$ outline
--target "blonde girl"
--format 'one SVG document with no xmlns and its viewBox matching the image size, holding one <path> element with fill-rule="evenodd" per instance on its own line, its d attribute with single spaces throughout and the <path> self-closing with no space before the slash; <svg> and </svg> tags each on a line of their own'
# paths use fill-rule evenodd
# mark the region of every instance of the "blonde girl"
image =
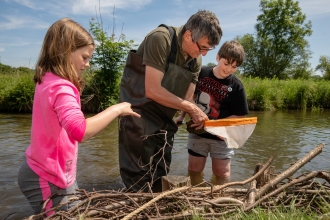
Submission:
<svg viewBox="0 0 330 220">
<path fill-rule="evenodd" d="M 84 84 L 82 78 L 82 71 L 89 67 L 89 62 L 95 46 L 92 36 L 79 24 L 67 17 L 56 22 L 47 30 L 36 67 L 34 78 L 36 85 L 33 104 L 31 132 L 31 141 L 25 153 L 26 158 L 20 168 L 18 176 L 18 183 L 21 190 L 28 200 L 31 206 L 36 214 L 50 209 L 68 201 L 68 194 L 73 194 L 77 188 L 76 174 L 78 149 L 78 142 L 82 142 L 96 135 L 118 116 L 130 115 L 140 117 L 137 113 L 133 112 L 129 103 L 119 103 L 90 118 L 85 119 L 80 104 L 80 94 Z M 69 205 L 63 205 L 61 209 L 69 209 Z M 47 215 L 53 214 L 50 210 Z"/>
</svg>

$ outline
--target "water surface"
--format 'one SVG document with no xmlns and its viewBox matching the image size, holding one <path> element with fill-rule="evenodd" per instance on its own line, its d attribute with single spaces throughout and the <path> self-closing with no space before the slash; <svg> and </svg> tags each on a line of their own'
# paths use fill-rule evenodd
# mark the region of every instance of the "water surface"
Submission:
<svg viewBox="0 0 330 220">
<path fill-rule="evenodd" d="M 330 170 L 329 158 L 330 154 L 330 111 L 317 112 L 291 111 L 279 111 L 275 112 L 251 112 L 250 117 L 258 117 L 258 123 L 252 135 L 242 148 L 235 150 L 235 155 L 232 161 L 231 172 L 231 181 L 242 181 L 252 176 L 256 163 L 266 163 L 270 157 L 274 157 L 273 165 L 278 172 L 283 171 L 288 168 L 290 164 L 300 159 L 322 142 L 325 146 L 323 152 L 299 170 L 298 174 L 315 170 Z M 20 191 L 16 182 L 18 170 L 23 159 L 25 150 L 29 143 L 29 139 L 31 120 L 31 114 L 0 114 L 0 184 L 0 220 L 10 215 L 9 219 L 21 219 L 33 214 L 27 201 Z M 124 187 L 119 174 L 117 142 L 117 121 L 113 121 L 105 130 L 95 137 L 79 145 L 78 171 L 77 178 L 79 187 L 89 190 L 116 189 Z M 188 134 L 184 127 L 180 127 L 176 135 L 172 153 L 171 175 L 187 175 L 187 160 L 188 156 L 186 148 Z M 208 158 L 204 174 L 204 179 L 211 182 L 212 177 L 211 160 Z"/>
</svg>

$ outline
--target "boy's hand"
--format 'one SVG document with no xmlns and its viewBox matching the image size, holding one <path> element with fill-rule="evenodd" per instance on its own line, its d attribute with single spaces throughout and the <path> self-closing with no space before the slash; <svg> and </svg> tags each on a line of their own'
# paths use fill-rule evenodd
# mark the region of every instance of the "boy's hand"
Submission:
<svg viewBox="0 0 330 220">
<path fill-rule="evenodd" d="M 179 126 L 183 124 L 183 118 L 179 116 L 173 119 L 177 126 Z"/>
</svg>

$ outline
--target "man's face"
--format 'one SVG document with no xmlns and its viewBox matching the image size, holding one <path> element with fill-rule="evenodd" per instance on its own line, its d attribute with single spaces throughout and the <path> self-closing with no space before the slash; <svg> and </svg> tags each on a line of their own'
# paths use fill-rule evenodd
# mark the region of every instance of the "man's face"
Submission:
<svg viewBox="0 0 330 220">
<path fill-rule="evenodd" d="M 185 46 L 183 46 L 184 52 L 185 52 L 190 56 L 193 58 L 197 58 L 200 55 L 205 56 L 210 49 L 214 49 L 208 43 L 208 38 L 205 36 L 201 38 L 196 42 L 195 43 L 192 39 L 191 33 L 189 30 L 184 34 Z"/>
</svg>

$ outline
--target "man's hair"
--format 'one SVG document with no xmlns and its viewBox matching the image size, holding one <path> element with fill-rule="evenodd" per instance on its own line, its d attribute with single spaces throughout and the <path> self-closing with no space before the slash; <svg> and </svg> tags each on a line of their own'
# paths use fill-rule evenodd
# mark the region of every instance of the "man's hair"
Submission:
<svg viewBox="0 0 330 220">
<path fill-rule="evenodd" d="M 80 75 L 76 72 L 74 67 L 71 63 L 70 58 L 71 53 L 82 47 L 89 45 L 94 46 L 94 41 L 91 35 L 80 25 L 74 21 L 68 18 L 63 18 L 63 19 L 56 21 L 48 30 L 45 36 L 38 60 L 36 66 L 36 72 L 34 76 L 34 82 L 40 84 L 45 73 L 49 71 L 56 75 L 60 77 L 68 80 L 74 84 L 80 92 L 83 85 L 83 81 Z"/>
<path fill-rule="evenodd" d="M 222 36 L 222 32 L 219 21 L 215 14 L 213 12 L 206 10 L 199 10 L 198 12 L 192 15 L 186 23 L 183 28 L 183 32 L 184 34 L 186 30 L 190 30 L 193 42 L 196 42 L 200 39 L 205 36 L 208 38 L 208 43 L 211 47 L 214 46 L 218 45 Z"/>
<path fill-rule="evenodd" d="M 244 48 L 243 47 L 238 41 L 234 40 L 230 41 L 226 41 L 221 47 L 218 52 L 219 59 L 223 58 L 225 59 L 231 64 L 235 62 L 237 67 L 241 65 L 243 63 L 245 56 Z"/>
</svg>

